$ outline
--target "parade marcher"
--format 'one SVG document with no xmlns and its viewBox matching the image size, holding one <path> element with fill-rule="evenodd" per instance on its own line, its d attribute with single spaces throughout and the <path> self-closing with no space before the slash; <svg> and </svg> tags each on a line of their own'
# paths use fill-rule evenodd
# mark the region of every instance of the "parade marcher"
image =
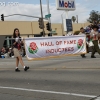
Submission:
<svg viewBox="0 0 100 100">
<path fill-rule="evenodd" d="M 26 66 L 25 66 L 22 59 L 20 52 L 21 46 L 22 43 L 23 45 L 23 42 L 20 36 L 20 34 L 19 29 L 15 28 L 17 29 L 14 29 L 13 38 L 13 47 L 14 55 L 16 58 L 16 67 L 15 71 L 17 72 L 21 72 L 20 71 L 18 67 L 19 63 L 19 60 L 24 69 L 24 71 L 26 71 L 30 68 Z"/>
<path fill-rule="evenodd" d="M 100 55 L 100 50 L 98 45 L 99 37 L 100 37 L 98 31 L 99 27 L 96 25 L 94 25 L 93 28 L 92 32 L 90 33 L 90 37 L 92 41 L 94 46 L 93 47 L 92 51 L 91 58 L 97 58 L 94 56 L 95 52 L 98 52 Z"/>
<path fill-rule="evenodd" d="M 80 27 L 80 31 L 79 35 L 81 35 L 86 36 L 83 26 L 81 29 Z M 82 59 L 83 58 L 86 58 L 85 54 L 81 54 Z"/>
</svg>

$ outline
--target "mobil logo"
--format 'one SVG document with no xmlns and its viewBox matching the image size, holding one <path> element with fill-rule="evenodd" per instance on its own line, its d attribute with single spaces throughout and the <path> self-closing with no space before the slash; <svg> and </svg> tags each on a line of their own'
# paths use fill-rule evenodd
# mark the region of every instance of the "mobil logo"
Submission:
<svg viewBox="0 0 100 100">
<path fill-rule="evenodd" d="M 59 0 L 59 7 L 66 8 L 75 8 L 75 1 L 73 0 Z"/>
<path fill-rule="evenodd" d="M 57 10 L 63 10 L 74 11 L 76 8 L 75 4 L 75 0 L 56 0 L 56 4 Z"/>
</svg>

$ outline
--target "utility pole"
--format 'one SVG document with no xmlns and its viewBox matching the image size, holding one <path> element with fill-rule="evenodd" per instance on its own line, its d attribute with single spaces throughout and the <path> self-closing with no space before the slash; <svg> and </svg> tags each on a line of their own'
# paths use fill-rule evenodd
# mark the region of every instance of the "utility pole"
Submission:
<svg viewBox="0 0 100 100">
<path fill-rule="evenodd" d="M 52 31 L 51 24 L 51 20 L 49 16 L 48 20 L 49 20 L 50 32 L 50 36 L 52 36 Z M 49 2 L 49 0 L 47 0 L 47 6 L 48 14 L 50 14 Z"/>
<path fill-rule="evenodd" d="M 41 14 L 42 21 L 43 31 L 43 35 L 45 38 L 45 34 L 44 25 L 43 16 L 42 5 L 42 1 L 40 0 L 40 4 Z"/>
</svg>

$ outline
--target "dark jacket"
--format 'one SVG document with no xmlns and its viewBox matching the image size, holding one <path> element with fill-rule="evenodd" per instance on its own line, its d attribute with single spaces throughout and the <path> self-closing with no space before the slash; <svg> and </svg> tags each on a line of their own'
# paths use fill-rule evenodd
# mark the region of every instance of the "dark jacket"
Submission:
<svg viewBox="0 0 100 100">
<path fill-rule="evenodd" d="M 15 48 L 19 50 L 20 50 L 22 45 L 21 41 L 21 37 L 19 37 L 19 41 L 17 43 L 15 39 L 12 40 L 13 46 L 13 48 Z M 15 43 L 15 44 L 14 45 L 14 43 Z"/>
</svg>

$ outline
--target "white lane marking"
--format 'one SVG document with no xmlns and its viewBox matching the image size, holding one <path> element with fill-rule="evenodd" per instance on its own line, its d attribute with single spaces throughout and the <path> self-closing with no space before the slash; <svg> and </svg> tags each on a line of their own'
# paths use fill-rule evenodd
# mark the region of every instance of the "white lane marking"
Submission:
<svg viewBox="0 0 100 100">
<path fill-rule="evenodd" d="M 17 90 L 23 91 L 36 92 L 43 93 L 56 94 L 67 95 L 72 96 L 85 97 L 90 98 L 94 98 L 98 96 L 90 95 L 78 94 L 74 93 L 60 92 L 52 91 L 38 90 L 30 89 L 20 88 L 10 87 L 6 87 L 0 86 L 0 89 L 4 89 Z"/>
</svg>

